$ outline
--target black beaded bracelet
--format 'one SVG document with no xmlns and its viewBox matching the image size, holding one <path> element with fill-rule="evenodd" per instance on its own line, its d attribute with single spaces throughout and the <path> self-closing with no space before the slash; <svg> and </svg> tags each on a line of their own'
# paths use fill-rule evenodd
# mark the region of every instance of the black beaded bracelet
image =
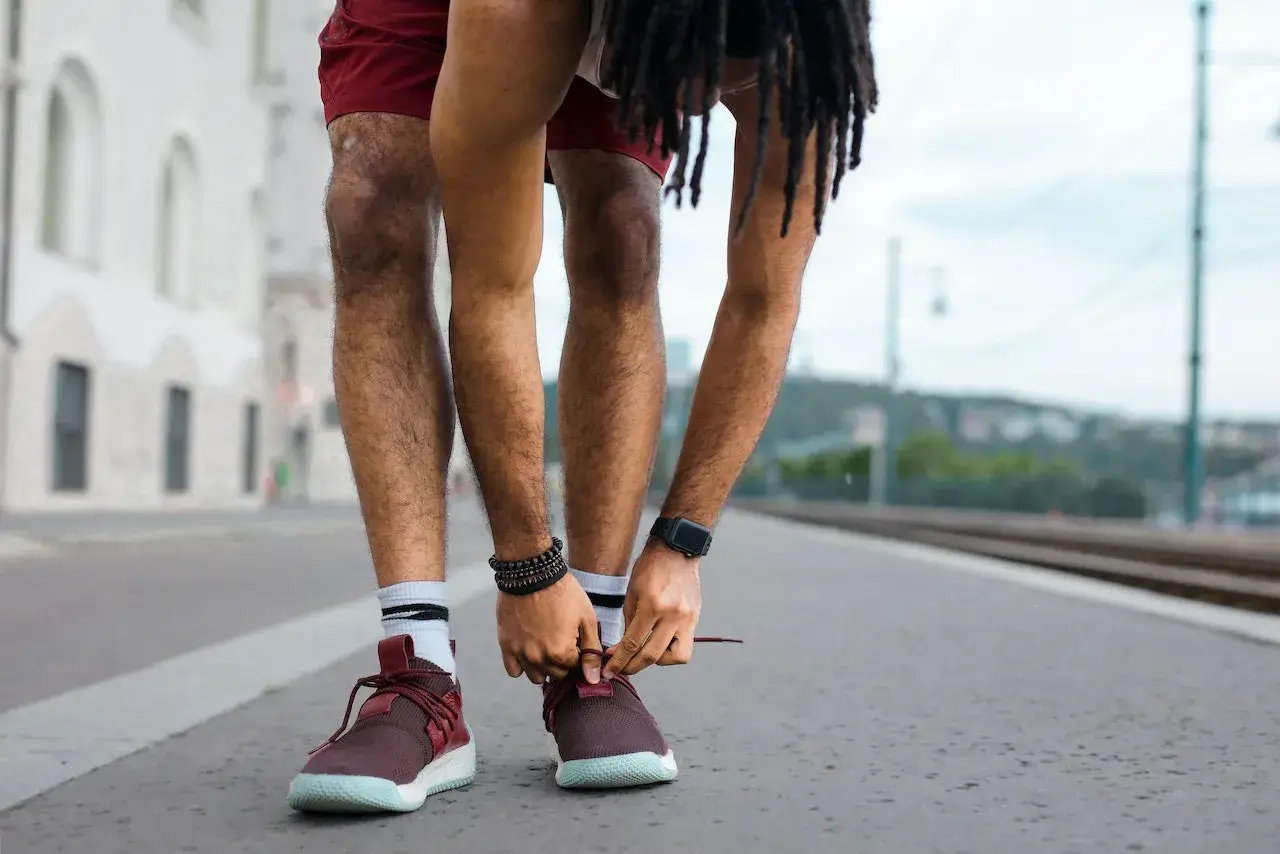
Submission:
<svg viewBox="0 0 1280 854">
<path fill-rule="evenodd" d="M 495 581 L 499 591 L 507 594 L 521 596 L 533 594 L 549 587 L 561 580 L 568 572 L 568 566 L 562 558 L 556 563 L 551 565 L 536 573 L 516 578 L 495 576 Z"/>
<path fill-rule="evenodd" d="M 529 595 L 546 588 L 557 582 L 567 574 L 568 566 L 563 557 L 563 543 L 557 538 L 553 538 L 551 547 L 542 553 L 533 557 L 516 561 L 500 561 L 494 556 L 490 558 L 489 563 L 494 572 L 495 582 L 500 591 L 512 595 Z"/>
<path fill-rule="evenodd" d="M 499 561 L 495 555 L 489 559 L 489 564 L 495 573 L 513 573 L 525 570 L 537 569 L 553 562 L 562 555 L 564 543 L 558 538 L 553 537 L 551 546 L 543 552 L 530 558 L 513 561 Z"/>
</svg>

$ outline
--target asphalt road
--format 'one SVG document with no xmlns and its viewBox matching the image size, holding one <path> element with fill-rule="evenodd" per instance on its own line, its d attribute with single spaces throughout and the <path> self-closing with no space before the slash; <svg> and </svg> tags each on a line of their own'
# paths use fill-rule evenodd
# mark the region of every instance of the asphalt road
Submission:
<svg viewBox="0 0 1280 854">
<path fill-rule="evenodd" d="M 1280 648 L 1191 624 L 1211 608 L 1166 607 L 1160 597 L 1004 568 L 995 563 L 731 513 L 705 566 L 702 632 L 744 638 L 746 645 L 700 647 L 690 666 L 648 673 L 638 683 L 682 763 L 680 780 L 662 788 L 605 794 L 563 793 L 552 782 L 535 688 L 503 675 L 493 640 L 492 596 L 480 567 L 460 571 L 454 625 L 468 712 L 480 753 L 479 779 L 470 788 L 431 799 L 420 813 L 389 818 L 318 820 L 291 814 L 284 804 L 288 781 L 312 748 L 337 727 L 352 680 L 375 670 L 376 611 L 357 602 L 371 584 L 368 560 L 356 531 L 221 543 L 156 544 L 0 564 L 0 792 L 21 792 L 41 754 L 61 750 L 62 783 L 0 814 L 0 852 L 119 854 L 341 852 L 871 852 L 968 854 L 1110 852 L 1257 854 L 1276 850 L 1280 826 Z M 459 566 L 476 563 L 489 551 L 480 521 L 465 507 L 456 514 L 453 552 Z M 1272 618 L 1251 616 L 1263 636 L 1277 627 Z M 82 774 L 79 767 L 116 754 L 124 757 Z M 112 746 L 111 725 L 129 730 Z"/>
</svg>

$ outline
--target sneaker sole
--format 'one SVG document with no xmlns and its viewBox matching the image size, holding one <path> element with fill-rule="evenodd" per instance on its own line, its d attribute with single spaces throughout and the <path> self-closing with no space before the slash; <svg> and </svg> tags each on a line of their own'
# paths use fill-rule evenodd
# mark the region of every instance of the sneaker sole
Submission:
<svg viewBox="0 0 1280 854">
<path fill-rule="evenodd" d="M 607 789 L 636 787 L 671 782 L 678 777 L 678 768 L 672 750 L 662 755 L 647 751 L 599 758 L 562 761 L 554 737 L 550 737 L 552 754 L 557 766 L 555 778 L 558 787 L 570 789 Z"/>
<path fill-rule="evenodd" d="M 470 742 L 426 766 L 412 782 L 399 785 L 390 780 L 371 776 L 308 774 L 299 774 L 292 781 L 289 790 L 289 806 L 296 811 L 350 814 L 389 812 L 407 813 L 419 809 L 429 796 L 469 785 L 476 777 L 476 750 L 473 736 Z"/>
</svg>

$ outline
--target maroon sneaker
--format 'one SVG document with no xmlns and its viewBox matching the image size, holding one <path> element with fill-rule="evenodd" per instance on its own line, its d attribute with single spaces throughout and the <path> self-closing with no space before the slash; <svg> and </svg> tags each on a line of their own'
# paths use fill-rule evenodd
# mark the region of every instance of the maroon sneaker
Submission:
<svg viewBox="0 0 1280 854">
<path fill-rule="evenodd" d="M 543 686 L 543 716 L 557 766 L 555 781 L 563 788 L 622 788 L 669 782 L 676 779 L 678 770 L 674 754 L 629 678 L 622 675 L 594 684 L 588 683 L 579 668 L 564 679 Z M 696 642 L 742 643 L 737 639 L 697 637 Z"/>
<path fill-rule="evenodd" d="M 558 785 L 564 788 L 622 788 L 674 781 L 678 772 L 674 755 L 654 719 L 644 705 L 630 679 L 621 675 L 592 685 L 579 670 L 561 680 L 543 686 L 543 714 L 557 768 L 555 778 Z"/>
<path fill-rule="evenodd" d="M 428 796 L 467 785 L 476 777 L 476 754 L 471 734 L 463 719 L 461 689 L 448 673 L 423 659 L 414 657 L 412 638 L 406 635 L 381 640 L 377 648 L 381 673 L 358 680 L 351 693 L 341 727 L 311 757 L 289 787 L 289 804 L 294 810 L 332 813 L 411 812 L 422 806 Z M 363 686 L 376 689 L 361 707 L 354 724 L 346 730 L 357 693 Z"/>
</svg>

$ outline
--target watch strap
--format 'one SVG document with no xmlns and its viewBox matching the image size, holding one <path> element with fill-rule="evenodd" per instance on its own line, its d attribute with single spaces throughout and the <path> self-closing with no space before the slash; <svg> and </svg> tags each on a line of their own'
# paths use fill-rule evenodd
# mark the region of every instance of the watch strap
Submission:
<svg viewBox="0 0 1280 854">
<path fill-rule="evenodd" d="M 704 557 L 709 553 L 712 537 L 710 530 L 696 523 L 681 517 L 660 517 L 656 518 L 650 530 L 650 536 L 661 540 L 674 550 L 691 557 Z M 691 553 L 680 548 L 673 542 L 672 537 L 676 527 L 682 522 L 696 526 L 706 532 L 705 538 L 698 553 Z"/>
</svg>

